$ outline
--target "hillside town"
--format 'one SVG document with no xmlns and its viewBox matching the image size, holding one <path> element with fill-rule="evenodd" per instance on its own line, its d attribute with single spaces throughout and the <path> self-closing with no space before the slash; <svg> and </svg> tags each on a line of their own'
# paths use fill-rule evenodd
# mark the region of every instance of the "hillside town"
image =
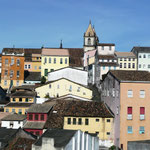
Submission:
<svg viewBox="0 0 150 150">
<path fill-rule="evenodd" d="M 39 48 L 3 48 L 0 57 L 0 71 L 1 75 L 0 92 L 0 150 L 89 150 L 143 150 L 150 150 L 150 105 L 149 101 L 150 97 L 150 47 L 135 46 L 130 50 L 124 52 L 115 49 L 115 43 L 101 43 L 102 39 L 99 40 L 98 34 L 90 21 L 85 30 L 83 36 L 83 48 L 65 48 L 62 40 L 57 48 L 47 47 L 43 46 Z"/>
</svg>

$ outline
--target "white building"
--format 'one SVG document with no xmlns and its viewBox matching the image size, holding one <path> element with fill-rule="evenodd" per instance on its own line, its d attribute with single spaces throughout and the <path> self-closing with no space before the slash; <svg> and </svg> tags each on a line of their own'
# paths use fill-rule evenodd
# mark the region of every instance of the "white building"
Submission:
<svg viewBox="0 0 150 150">
<path fill-rule="evenodd" d="M 64 78 L 77 83 L 83 85 L 87 86 L 88 84 L 88 73 L 89 72 L 85 71 L 79 69 L 68 67 L 60 69 L 59 69 L 53 72 L 48 73 L 48 81 L 54 81 L 59 79 Z"/>
<path fill-rule="evenodd" d="M 46 131 L 45 132 L 32 146 L 32 150 L 99 150 L 99 140 L 97 136 L 93 136 L 89 134 L 87 134 L 79 130 L 72 130 L 54 129 L 50 129 Z"/>
<path fill-rule="evenodd" d="M 131 50 L 137 57 L 137 70 L 150 71 L 150 47 L 133 47 L 133 49 Z"/>
<path fill-rule="evenodd" d="M 24 115 L 16 114 L 13 114 L 9 115 L 5 117 L 1 120 L 1 127 L 12 128 L 13 129 L 17 129 L 21 127 L 22 128 L 26 121 L 26 116 Z"/>
</svg>

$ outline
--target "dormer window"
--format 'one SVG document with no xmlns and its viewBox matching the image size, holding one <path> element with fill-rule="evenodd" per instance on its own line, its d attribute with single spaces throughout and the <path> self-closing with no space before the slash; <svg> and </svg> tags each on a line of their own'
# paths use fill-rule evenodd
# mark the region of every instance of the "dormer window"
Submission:
<svg viewBox="0 0 150 150">
<path fill-rule="evenodd" d="M 102 50 L 104 50 L 104 46 L 102 46 Z"/>
<path fill-rule="evenodd" d="M 91 45 L 91 40 L 92 39 L 88 38 L 88 45 Z"/>
<path fill-rule="evenodd" d="M 110 52 L 112 49 L 112 47 L 110 45 L 109 48 Z"/>
</svg>

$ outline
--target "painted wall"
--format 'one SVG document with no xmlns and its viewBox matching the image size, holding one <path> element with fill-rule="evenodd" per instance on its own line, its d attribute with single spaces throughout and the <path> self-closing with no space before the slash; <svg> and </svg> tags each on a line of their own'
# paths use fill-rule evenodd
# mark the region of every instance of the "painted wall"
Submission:
<svg viewBox="0 0 150 150">
<path fill-rule="evenodd" d="M 65 78 L 74 82 L 84 85 L 88 85 L 88 72 L 86 71 L 81 70 L 77 69 L 69 68 L 63 68 L 65 69 L 61 69 L 57 71 L 51 72 L 48 74 L 48 81 L 52 81 L 57 80 L 63 78 Z"/>
<path fill-rule="evenodd" d="M 53 71 L 50 69 L 56 70 L 70 66 L 69 65 L 69 56 L 63 56 L 65 57 L 61 56 L 42 56 L 41 67 L 41 76 L 45 76 L 45 69 L 48 69 L 48 72 Z M 54 57 L 56 59 L 56 63 L 54 63 Z M 62 57 L 62 63 L 61 65 L 60 60 Z M 46 58 L 47 62 L 45 64 L 45 60 Z M 67 59 L 67 61 L 65 64 L 65 59 Z M 49 62 L 49 59 L 51 59 L 51 62 Z"/>
<path fill-rule="evenodd" d="M 34 103 L 35 101 L 36 100 L 32 97 L 33 98 L 28 98 L 27 97 L 28 101 L 26 101 L 26 98 L 22 97 L 22 101 L 21 102 Z M 19 99 L 20 98 L 15 97 L 11 97 L 11 100 L 9 101 L 14 102 L 20 102 Z"/>
<path fill-rule="evenodd" d="M 40 137 L 43 133 L 43 129 L 23 129 L 26 131 L 31 133 L 35 135 L 40 135 Z M 36 133 L 37 131 L 38 133 L 39 134 Z"/>
<path fill-rule="evenodd" d="M 122 116 L 120 119 L 120 144 L 124 144 L 123 145 L 124 150 L 127 150 L 127 141 L 147 140 L 149 140 L 150 138 L 150 119 L 149 121 L 150 115 L 150 105 L 149 100 L 150 94 L 149 89 L 150 91 L 150 83 L 121 83 L 120 96 L 120 106 L 121 104 L 120 116 Z M 127 107 L 132 107 L 132 120 L 127 120 Z M 140 120 L 140 107 L 145 107 L 145 118 L 144 120 Z M 133 93 L 133 97 L 129 98 L 127 95 L 127 91 L 132 89 Z M 144 134 L 140 134 L 139 131 L 140 126 L 144 126 L 145 128 L 145 132 Z M 145 92 L 145 98 L 140 98 L 140 90 L 144 90 Z M 127 131 L 127 127 L 130 126 L 132 126 L 133 133 L 130 133 L 130 135 Z"/>
<path fill-rule="evenodd" d="M 4 112 L 11 112 L 15 113 L 20 114 L 19 111 L 21 109 L 23 115 L 26 114 L 26 113 L 29 108 L 30 107 L 6 107 L 8 106 L 4 107 Z M 13 112 L 13 109 L 15 109 L 15 112 Z"/>
<path fill-rule="evenodd" d="M 98 50 L 98 54 L 101 55 L 113 55 L 115 51 L 115 46 L 111 46 L 111 48 L 110 50 L 110 46 L 104 46 L 104 51 L 102 46 L 98 46 L 97 48 Z"/>
<path fill-rule="evenodd" d="M 12 128 L 13 129 L 17 129 L 21 127 L 22 128 L 26 121 L 26 120 L 22 121 L 2 121 L 1 127 Z"/>
<path fill-rule="evenodd" d="M 70 81 L 65 79 L 61 79 L 56 81 L 45 85 L 37 88 L 34 90 L 37 92 L 37 96 L 41 97 L 42 98 L 46 96 L 48 93 L 50 97 L 58 97 L 70 94 L 90 99 L 92 98 L 92 91 L 85 87 Z M 70 88 L 71 87 L 73 88 Z"/>
<path fill-rule="evenodd" d="M 113 129 L 112 131 L 113 125 L 113 119 L 111 118 L 107 118 L 93 117 L 72 117 L 68 116 L 70 117 L 64 117 L 64 129 L 79 130 L 84 131 L 82 132 L 94 133 L 98 133 L 98 137 L 102 140 L 113 140 Z M 82 119 L 82 122 L 80 126 L 78 122 L 78 120 L 80 118 Z M 88 119 L 89 123 L 87 126 L 85 123 L 85 119 Z M 68 124 L 68 118 L 71 118 L 71 124 Z M 73 118 L 76 118 L 76 124 L 73 124 Z M 109 131 L 110 135 L 107 135 Z M 111 122 L 106 122 L 109 120 Z"/>
<path fill-rule="evenodd" d="M 27 120 L 30 121 L 41 121 L 45 122 L 47 119 L 47 114 L 45 113 L 27 113 Z M 35 120 L 35 115 L 38 115 L 38 120 Z M 44 120 L 41 120 L 41 115 L 44 115 Z M 29 119 L 29 115 L 32 115 L 32 120 Z"/>
</svg>

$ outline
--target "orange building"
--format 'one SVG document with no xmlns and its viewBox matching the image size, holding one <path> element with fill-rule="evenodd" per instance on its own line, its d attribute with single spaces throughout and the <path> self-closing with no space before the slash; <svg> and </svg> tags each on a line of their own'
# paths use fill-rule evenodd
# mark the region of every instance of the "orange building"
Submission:
<svg viewBox="0 0 150 150">
<path fill-rule="evenodd" d="M 4 89 L 8 89 L 11 86 L 17 86 L 22 85 L 22 84 L 24 81 L 24 49 L 22 48 L 4 48 L 2 51 L 2 63 L 1 80 L 1 85 Z"/>
<path fill-rule="evenodd" d="M 114 114 L 115 115 L 114 124 L 114 132 L 115 145 L 123 149 L 123 150 L 127 150 L 128 142 L 130 141 L 149 140 L 150 138 L 150 105 L 149 101 L 150 95 L 150 73 L 146 71 L 133 71 L 117 70 L 113 70 L 115 71 L 110 71 L 105 78 L 102 84 L 102 99 L 110 108 Z"/>
</svg>

